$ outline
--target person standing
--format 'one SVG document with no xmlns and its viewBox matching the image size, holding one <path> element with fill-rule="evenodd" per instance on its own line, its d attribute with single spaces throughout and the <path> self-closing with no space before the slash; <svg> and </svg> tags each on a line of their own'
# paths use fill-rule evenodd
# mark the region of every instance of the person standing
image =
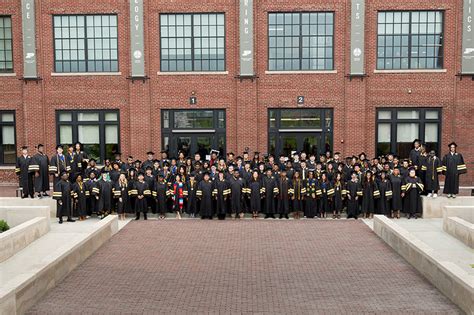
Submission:
<svg viewBox="0 0 474 315">
<path fill-rule="evenodd" d="M 176 175 L 175 177 L 175 181 L 173 185 L 172 193 L 173 209 L 176 214 L 176 218 L 180 220 L 181 218 L 181 214 L 184 207 L 184 195 L 185 186 L 181 179 L 181 175 Z"/>
<path fill-rule="evenodd" d="M 306 183 L 306 193 L 305 204 L 304 217 L 307 218 L 314 218 L 317 214 L 317 194 L 318 186 L 319 186 L 317 181 L 314 177 L 314 172 L 315 171 L 311 170 L 308 173 Z"/>
<path fill-rule="evenodd" d="M 420 195 L 424 188 L 420 178 L 416 176 L 416 170 L 412 167 L 409 171 L 409 176 L 404 179 L 404 183 L 402 187 L 402 192 L 403 190 L 402 196 L 404 199 L 404 208 L 406 214 L 407 212 L 408 219 L 413 217 L 417 220 L 417 214 L 421 212 L 421 204 Z"/>
<path fill-rule="evenodd" d="M 356 171 L 351 171 L 351 180 L 347 182 L 346 189 L 347 193 L 346 195 L 348 200 L 347 205 L 347 219 L 353 218 L 358 220 L 359 210 L 359 198 L 363 195 L 362 186 L 360 182 Z"/>
<path fill-rule="evenodd" d="M 68 180 L 69 174 L 65 171 L 61 171 L 60 178 L 54 187 L 53 195 L 53 199 L 57 200 L 57 211 L 56 215 L 59 220 L 59 224 L 63 224 L 63 217 L 66 216 L 67 218 L 67 222 L 76 222 L 72 218 L 72 190 L 70 182 Z"/>
<path fill-rule="evenodd" d="M 399 167 L 394 167 L 393 172 L 389 177 L 391 185 L 392 190 L 391 211 L 391 217 L 399 219 L 403 204 L 402 193 L 402 185 L 403 179 L 401 175 L 400 176 L 400 171 Z"/>
<path fill-rule="evenodd" d="M 141 171 L 138 175 L 138 180 L 136 181 L 132 191 L 132 195 L 136 197 L 135 202 L 135 206 L 136 216 L 135 220 L 140 220 L 140 215 L 142 212 L 144 216 L 144 220 L 147 220 L 147 213 L 148 209 L 146 196 L 147 197 L 151 195 L 151 191 L 148 186 L 144 179 L 144 175 Z"/>
<path fill-rule="evenodd" d="M 76 181 L 72 186 L 72 194 L 74 203 L 75 215 L 77 214 L 77 217 L 78 215 L 80 221 L 82 221 L 86 219 L 87 215 L 87 193 L 86 195 L 87 190 L 86 186 L 83 181 L 83 175 L 79 174 L 76 177 Z"/>
<path fill-rule="evenodd" d="M 342 212 L 344 204 L 344 200 L 346 196 L 347 192 L 345 186 L 343 178 L 343 174 L 341 172 L 337 172 L 335 176 L 334 182 L 332 186 L 334 191 L 333 204 L 332 206 L 333 210 L 333 219 L 340 219 L 340 213 Z"/>
<path fill-rule="evenodd" d="M 278 189 L 275 178 L 272 173 L 272 169 L 267 167 L 266 172 L 264 177 L 263 175 L 262 183 L 264 188 L 265 194 L 264 207 L 265 219 L 270 218 L 274 219 L 275 209 L 275 196 L 278 195 Z"/>
<path fill-rule="evenodd" d="M 22 189 L 22 198 L 28 198 L 26 197 L 34 198 L 33 176 L 33 172 L 34 172 L 39 168 L 36 168 L 30 155 L 28 153 L 28 147 L 24 145 L 21 149 L 21 156 L 17 157 L 16 166 L 16 173 L 19 178 L 19 185 Z"/>
<path fill-rule="evenodd" d="M 425 180 L 423 181 L 425 184 L 425 189 L 428 195 L 426 196 L 436 198 L 439 188 L 439 179 L 438 174 L 443 171 L 443 167 L 440 160 L 436 155 L 435 151 L 431 150 L 427 159 L 426 158 L 422 166 L 422 170 L 425 174 Z"/>
<path fill-rule="evenodd" d="M 213 206 L 212 208 L 213 203 L 212 196 L 213 188 L 213 184 L 210 180 L 210 176 L 208 172 L 205 172 L 203 176 L 203 180 L 198 183 L 196 194 L 197 198 L 200 199 L 200 211 L 201 219 L 206 219 L 213 220 Z"/>
<path fill-rule="evenodd" d="M 74 157 L 74 161 L 76 164 L 75 171 L 76 169 L 76 176 L 80 174 L 84 176 L 84 171 L 86 168 L 89 162 L 87 153 L 83 151 L 83 147 L 81 143 L 77 141 L 74 145 L 74 153 L 73 151 Z"/>
<path fill-rule="evenodd" d="M 247 192 L 249 195 L 250 202 L 249 205 L 252 212 L 252 217 L 257 220 L 260 210 L 261 212 L 261 205 L 264 194 L 264 190 L 259 174 L 259 170 L 253 170 L 250 181 L 246 184 L 248 185 Z"/>
<path fill-rule="evenodd" d="M 246 191 L 245 182 L 240 176 L 239 168 L 235 168 L 232 175 L 229 180 L 230 192 L 230 202 L 231 214 L 232 218 L 236 218 L 238 215 L 242 220 L 244 217 L 244 200 L 243 196 Z"/>
<path fill-rule="evenodd" d="M 129 212 L 129 185 L 128 181 L 124 172 L 122 172 L 119 177 L 118 182 L 114 185 L 113 192 L 114 198 L 118 199 L 117 200 L 117 212 L 120 220 L 125 220 L 126 213 Z"/>
<path fill-rule="evenodd" d="M 467 168 L 464 162 L 463 157 L 460 153 L 457 152 L 457 145 L 454 141 L 448 145 L 450 152 L 444 156 L 442 164 L 443 164 L 443 173 L 446 177 L 445 178 L 445 183 L 443 193 L 447 195 L 448 198 L 456 198 L 456 196 L 459 192 L 459 175 L 467 173 Z"/>
<path fill-rule="evenodd" d="M 69 163 L 68 161 L 63 153 L 63 149 L 62 145 L 57 145 L 56 148 L 56 154 L 52 156 L 49 167 L 49 173 L 53 175 L 53 188 L 60 179 L 60 174 L 65 171 L 69 173 L 70 169 Z"/>
<path fill-rule="evenodd" d="M 167 211 L 167 201 L 170 194 L 172 190 L 168 190 L 168 185 L 164 179 L 164 175 L 160 172 L 157 176 L 157 180 L 154 184 L 152 191 L 152 195 L 155 199 L 156 212 L 161 220 L 165 219 Z M 186 195 L 187 190 L 183 191 Z"/>
<path fill-rule="evenodd" d="M 226 216 L 227 212 L 227 199 L 230 192 L 230 188 L 225 178 L 225 174 L 223 170 L 218 171 L 217 179 L 214 182 L 213 193 L 212 193 L 215 200 L 215 211 L 217 214 L 219 220 L 224 220 Z"/>
<path fill-rule="evenodd" d="M 290 205 L 289 207 L 289 194 L 290 184 L 288 179 L 286 170 L 282 169 L 280 173 L 280 177 L 278 179 L 277 184 L 278 188 L 277 205 L 276 213 L 280 214 L 279 215 L 279 219 L 282 219 L 284 217 L 289 220 Z"/>
<path fill-rule="evenodd" d="M 38 198 L 46 197 L 48 196 L 47 192 L 50 188 L 49 179 L 49 160 L 48 156 L 44 152 L 44 146 L 41 144 L 37 144 L 37 153 L 33 156 L 32 161 L 32 168 L 34 168 L 34 184 L 35 190 Z"/>
<path fill-rule="evenodd" d="M 296 170 L 293 174 L 292 182 L 291 183 L 291 187 L 289 190 L 290 196 L 291 194 L 292 203 L 294 214 L 294 219 L 300 219 L 301 214 L 304 210 L 303 200 L 306 193 L 306 189 L 305 184 L 301 178 L 300 177 L 300 172 Z"/>
<path fill-rule="evenodd" d="M 374 180 L 374 176 L 372 170 L 367 170 L 364 177 L 362 184 L 363 189 L 362 210 L 364 214 L 365 218 L 372 218 L 375 210 L 376 199 L 380 198 L 380 192 L 378 189 L 377 184 Z"/>
<path fill-rule="evenodd" d="M 380 174 L 380 177 L 377 183 L 377 185 L 379 189 L 380 194 L 380 198 L 378 199 L 377 210 L 377 214 L 382 214 L 390 218 L 392 216 L 391 213 L 390 199 L 392 199 L 393 194 L 391 184 L 387 177 L 388 177 L 387 173 L 383 170 Z"/>
<path fill-rule="evenodd" d="M 110 180 L 108 172 L 104 172 L 101 175 L 101 179 L 97 183 L 97 187 L 93 189 L 95 196 L 98 201 L 98 213 L 103 220 L 107 215 L 112 213 L 113 210 L 112 193 L 113 184 Z"/>
</svg>

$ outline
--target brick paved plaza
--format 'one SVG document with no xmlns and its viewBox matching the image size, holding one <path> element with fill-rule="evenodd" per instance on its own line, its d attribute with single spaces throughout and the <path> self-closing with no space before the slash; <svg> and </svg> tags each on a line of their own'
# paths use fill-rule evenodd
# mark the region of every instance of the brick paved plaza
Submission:
<svg viewBox="0 0 474 315">
<path fill-rule="evenodd" d="M 46 314 L 97 313 L 258 313 L 312 314 L 319 313 L 372 313 L 458 314 L 460 310 L 454 305 L 381 240 L 362 221 L 262 221 L 226 221 L 176 220 L 154 221 L 130 223 L 55 288 L 51 290 L 39 304 L 32 308 L 29 312 Z"/>
</svg>

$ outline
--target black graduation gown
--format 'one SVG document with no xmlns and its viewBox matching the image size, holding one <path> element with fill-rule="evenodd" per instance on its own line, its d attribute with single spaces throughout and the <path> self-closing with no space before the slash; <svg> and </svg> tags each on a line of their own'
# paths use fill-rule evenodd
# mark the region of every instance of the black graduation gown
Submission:
<svg viewBox="0 0 474 315">
<path fill-rule="evenodd" d="M 443 167 L 441 164 L 441 160 L 437 157 L 430 157 L 425 160 L 422 169 L 425 173 L 424 181 L 425 185 L 425 189 L 427 192 L 436 191 L 440 189 L 439 185 L 439 181 L 438 174 L 443 171 Z"/>
<path fill-rule="evenodd" d="M 380 194 L 380 198 L 378 199 L 377 210 L 377 214 L 382 214 L 388 216 L 392 215 L 391 214 L 391 210 L 390 201 L 392 198 L 393 193 L 392 191 L 391 182 L 386 179 L 383 181 L 380 180 L 378 183 L 378 186 Z"/>
<path fill-rule="evenodd" d="M 125 186 L 119 183 L 115 183 L 114 187 L 113 188 L 113 194 L 115 199 L 117 199 L 117 213 L 120 214 L 128 213 L 130 212 L 129 207 L 130 207 L 129 198 L 129 193 L 128 182 Z"/>
<path fill-rule="evenodd" d="M 95 191 L 95 195 L 99 197 L 98 202 L 98 211 L 100 212 L 111 211 L 113 210 L 112 197 L 112 193 L 113 183 L 110 181 L 99 180 L 98 182 L 97 180 L 97 187 Z"/>
<path fill-rule="evenodd" d="M 36 192 L 45 192 L 50 189 L 49 178 L 49 159 L 47 155 L 38 153 L 33 156 L 32 161 L 32 168 L 34 168 L 35 176 L 34 184 Z"/>
<path fill-rule="evenodd" d="M 213 193 L 212 193 L 215 200 L 215 212 L 219 215 L 225 215 L 227 212 L 227 199 L 230 192 L 229 184 L 228 183 L 225 179 L 223 180 L 216 179 L 214 182 L 213 189 Z"/>
<path fill-rule="evenodd" d="M 323 182 L 319 183 L 319 185 L 318 189 L 321 193 L 320 192 L 319 209 L 320 213 L 324 213 L 329 212 L 333 209 L 331 209 L 332 197 L 334 193 L 334 189 L 332 187 L 330 181 L 325 181 L 327 182 Z"/>
<path fill-rule="evenodd" d="M 235 178 L 233 175 L 229 181 L 230 191 L 231 196 L 230 197 L 230 205 L 231 213 L 234 214 L 238 214 L 244 212 L 244 199 L 243 197 L 246 190 L 245 183 L 245 182 L 241 177 Z"/>
<path fill-rule="evenodd" d="M 56 154 L 54 155 L 53 155 L 50 161 L 49 169 L 49 173 L 54 176 L 53 177 L 53 182 L 54 186 L 60 179 L 60 174 L 64 171 L 70 172 L 71 168 L 69 164 L 69 161 L 65 155 L 60 156 Z"/>
<path fill-rule="evenodd" d="M 54 187 L 53 195 L 53 199 L 57 200 L 57 210 L 56 217 L 61 218 L 66 215 L 68 218 L 72 217 L 72 188 L 70 182 L 66 180 L 60 179 Z"/>
<path fill-rule="evenodd" d="M 137 180 L 133 178 L 129 178 L 128 183 L 129 201 L 129 211 L 128 213 L 134 214 L 135 212 L 135 208 L 136 196 L 134 193 L 134 186 L 136 181 Z"/>
<path fill-rule="evenodd" d="M 409 155 L 409 159 L 413 167 L 414 165 L 415 169 L 416 167 L 417 173 L 421 166 L 420 160 L 421 152 L 421 150 L 420 149 L 416 150 L 414 148 L 410 151 Z"/>
<path fill-rule="evenodd" d="M 283 177 L 279 177 L 277 181 L 278 190 L 277 203 L 276 213 L 282 215 L 288 215 L 290 211 L 289 202 L 289 196 L 290 182 L 287 177 L 281 178 Z"/>
<path fill-rule="evenodd" d="M 16 173 L 19 177 L 19 184 L 23 189 L 23 197 L 34 196 L 33 177 L 33 172 L 37 170 L 35 168 L 32 164 L 33 160 L 29 155 L 25 157 L 22 155 L 17 157 L 16 168 Z"/>
<path fill-rule="evenodd" d="M 403 179 L 401 175 L 396 176 L 392 174 L 389 177 L 391 183 L 392 193 L 391 206 L 391 210 L 397 211 L 401 211 L 403 206 L 402 197 L 401 198 Z"/>
<path fill-rule="evenodd" d="M 116 170 L 114 169 L 109 172 L 110 181 L 111 180 L 113 185 L 117 184 L 119 180 L 120 174 L 120 170 Z"/>
<path fill-rule="evenodd" d="M 84 182 L 86 187 L 86 195 L 88 196 L 87 201 L 88 201 L 87 210 L 87 215 L 90 215 L 89 216 L 93 213 L 97 213 L 98 205 L 98 201 L 95 197 L 94 188 L 97 188 L 97 180 L 93 180 L 89 179 Z"/>
<path fill-rule="evenodd" d="M 444 156 L 442 164 L 443 164 L 443 171 L 445 175 L 445 183 L 443 193 L 446 194 L 459 194 L 459 175 L 467 172 L 467 169 L 463 159 L 462 155 L 457 152 L 453 154 L 449 153 Z"/>
<path fill-rule="evenodd" d="M 77 183 L 74 183 L 72 187 L 74 203 L 74 215 L 77 216 L 87 216 L 87 188 L 85 184 L 80 185 L 76 182 Z"/>
<path fill-rule="evenodd" d="M 214 213 L 213 212 L 213 201 L 212 199 L 213 185 L 212 181 L 206 181 L 202 180 L 204 181 L 199 182 L 197 189 L 196 195 L 200 200 L 200 215 L 203 217 L 212 217 Z"/>
<path fill-rule="evenodd" d="M 276 209 L 275 201 L 275 197 L 278 193 L 278 189 L 275 177 L 274 176 L 270 176 L 270 177 L 265 175 L 262 180 L 262 185 L 263 183 L 265 197 L 264 200 L 264 207 L 263 212 L 268 215 L 275 214 L 275 207 Z"/>
<path fill-rule="evenodd" d="M 311 178 L 313 179 L 308 179 L 306 182 L 306 189 L 305 208 L 304 215 L 308 218 L 314 218 L 317 214 L 317 198 L 318 184 L 316 178 Z"/>
<path fill-rule="evenodd" d="M 347 191 L 346 191 L 344 183 L 342 181 L 340 182 L 334 182 L 332 186 L 334 190 L 333 203 L 333 210 L 338 211 L 336 212 L 341 212 L 344 206 L 344 200 L 346 196 Z"/>
<path fill-rule="evenodd" d="M 248 192 L 250 196 L 250 208 L 249 210 L 253 212 L 260 212 L 261 210 L 261 202 L 264 191 L 263 186 L 260 180 L 256 180 L 256 181 L 252 179 L 247 185 L 248 187 L 247 193 Z"/>
<path fill-rule="evenodd" d="M 362 190 L 363 194 L 362 205 L 362 212 L 365 213 L 373 213 L 375 212 L 376 198 L 380 197 L 380 192 L 378 189 L 377 183 L 375 182 L 371 182 L 370 184 L 364 181 Z"/>
<path fill-rule="evenodd" d="M 165 215 L 168 210 L 167 206 L 167 202 L 169 198 L 170 192 L 168 189 L 168 186 L 166 182 L 162 181 L 163 182 L 156 181 L 153 188 L 152 195 L 155 199 L 155 208 L 156 206 L 155 212 L 160 214 L 161 215 Z"/>
<path fill-rule="evenodd" d="M 154 214 L 156 210 L 156 201 L 152 193 L 148 195 L 147 194 L 146 200 L 147 198 L 147 207 L 151 209 Z M 147 184 L 150 191 L 154 191 L 155 189 L 154 184 L 155 186 L 156 181 L 155 178 L 156 177 L 144 175 L 144 180 Z M 171 189 L 171 187 L 168 187 L 168 189 Z"/>
<path fill-rule="evenodd" d="M 291 181 L 291 187 L 289 191 L 291 196 L 292 196 L 292 210 L 295 212 L 300 212 L 304 211 L 304 209 L 303 200 L 306 193 L 306 189 L 304 181 L 300 179 L 301 180 L 295 180 Z"/>
<path fill-rule="evenodd" d="M 189 214 L 194 214 L 198 213 L 198 211 L 197 202 L 198 202 L 196 194 L 197 190 L 198 182 L 195 180 L 191 182 L 191 180 L 187 180 L 185 189 L 186 201 L 186 212 Z"/>
<path fill-rule="evenodd" d="M 152 195 L 147 183 L 145 181 L 141 182 L 137 180 L 134 184 L 134 189 L 132 190 L 132 194 L 136 197 L 135 202 L 135 209 L 136 213 L 141 213 L 139 212 L 147 213 L 148 209 L 147 204 L 147 197 L 151 196 Z M 144 197 L 141 199 L 137 198 L 139 197 Z"/>
<path fill-rule="evenodd" d="M 359 214 L 359 203 L 358 198 L 361 198 L 362 194 L 363 194 L 362 189 L 362 187 L 359 181 L 353 181 L 351 180 L 347 182 L 346 187 L 348 201 L 347 204 L 347 212 L 348 218 L 353 217 L 357 217 Z"/>
<path fill-rule="evenodd" d="M 404 206 L 404 212 L 412 215 L 416 213 L 421 213 L 421 200 L 420 195 L 424 188 L 423 184 L 421 183 L 421 179 L 418 177 L 407 177 L 404 181 L 402 188 L 402 190 L 405 194 L 403 208 Z"/>
</svg>

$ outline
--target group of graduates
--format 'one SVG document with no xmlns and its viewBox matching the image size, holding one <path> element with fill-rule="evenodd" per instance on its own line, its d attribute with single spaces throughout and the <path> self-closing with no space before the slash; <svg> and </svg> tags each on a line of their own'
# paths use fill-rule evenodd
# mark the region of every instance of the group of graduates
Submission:
<svg viewBox="0 0 474 315">
<path fill-rule="evenodd" d="M 441 161 L 433 151 L 427 152 L 419 140 L 415 140 L 409 158 L 400 160 L 394 153 L 368 160 L 364 153 L 342 159 L 338 151 L 332 155 L 329 151 L 318 156 L 297 151 L 289 157 L 280 154 L 278 161 L 273 155 L 262 156 L 256 151 L 251 159 L 247 151 L 237 157 L 232 153 L 227 153 L 227 158 L 219 157 L 219 152 L 211 151 L 210 160 L 203 161 L 198 152 L 192 157 L 185 157 L 183 152 L 178 152 L 178 157 L 169 159 L 167 151 L 161 151 L 161 159 L 156 159 L 154 152 L 148 152 L 144 163 L 129 156 L 126 162 L 122 161 L 120 153 L 115 153 L 115 160 L 106 160 L 103 167 L 98 167 L 95 161 L 84 152 L 80 143 L 70 146 L 64 155 L 62 145 L 56 146 L 56 152 L 50 160 L 44 153 L 42 144 L 37 146 L 37 153 L 33 156 L 28 155 L 28 147 L 22 147 L 22 155 L 18 157 L 17 170 L 24 197 L 34 197 L 35 190 L 39 199 L 46 196 L 49 189 L 49 176 L 53 177 L 54 189 L 53 198 L 57 200 L 57 215 L 61 224 L 65 216 L 69 222 L 74 222 L 73 216 L 83 220 L 95 213 L 102 217 L 115 212 L 124 220 L 127 214 L 133 214 L 138 221 L 142 215 L 146 221 L 149 213 L 157 214 L 163 220 L 168 212 L 174 212 L 179 220 L 184 212 L 191 218 L 199 216 L 203 219 L 242 218 L 249 212 L 255 220 L 262 212 L 265 218 L 289 218 L 290 213 L 295 218 L 325 218 L 328 214 L 339 220 L 343 211 L 347 211 L 347 218 L 371 217 L 375 214 L 382 214 L 394 218 L 400 218 L 400 212 L 406 213 L 408 218 L 415 217 L 421 212 L 421 194 L 436 198 L 439 188 L 439 174 L 445 174 L 444 194 L 454 199 L 459 189 L 459 175 L 467 171 L 462 155 L 456 152 L 457 145 L 453 142 L 449 146 L 449 151 Z"/>
</svg>

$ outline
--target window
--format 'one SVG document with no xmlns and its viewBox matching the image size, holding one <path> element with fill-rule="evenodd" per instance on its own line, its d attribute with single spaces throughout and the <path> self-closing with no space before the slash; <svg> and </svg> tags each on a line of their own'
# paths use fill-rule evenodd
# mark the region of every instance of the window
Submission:
<svg viewBox="0 0 474 315">
<path fill-rule="evenodd" d="M 0 146 L 0 164 L 4 165 L 7 164 L 16 164 L 16 141 L 15 118 L 15 111 L 0 111 L 0 137 L 1 141 Z"/>
<path fill-rule="evenodd" d="M 442 69 L 443 65 L 443 11 L 386 11 L 378 13 L 377 64 L 377 69 Z"/>
<path fill-rule="evenodd" d="M 218 14 L 160 14 L 161 61 L 161 72 L 206 71 L 225 71 L 225 15 L 222 13 Z"/>
<path fill-rule="evenodd" d="M 0 16 L 0 73 L 9 73 L 13 72 L 13 65 L 12 44 L 12 32 L 11 17 L 7 16 Z"/>
<path fill-rule="evenodd" d="M 61 72 L 65 73 L 74 72 L 118 72 L 118 48 L 117 15 L 57 15 L 53 17 L 54 37 L 55 72 Z"/>
<path fill-rule="evenodd" d="M 269 70 L 279 71 L 300 70 L 333 70 L 334 13 L 330 12 L 314 12 L 312 13 L 268 13 L 268 20 Z"/>
<path fill-rule="evenodd" d="M 57 137 L 58 143 L 64 144 L 72 144 L 78 141 L 83 144 L 84 151 L 88 153 L 89 157 L 95 158 L 100 164 L 107 158 L 113 158 L 113 154 L 120 151 L 119 130 L 119 115 L 118 111 L 57 111 L 56 115 L 57 127 Z"/>
<path fill-rule="evenodd" d="M 377 129 L 376 127 L 377 138 L 376 143 L 377 155 L 383 155 L 391 152 L 397 154 L 401 158 L 407 158 L 412 147 L 412 144 L 415 139 L 421 139 L 426 146 L 426 150 L 435 150 L 439 155 L 439 148 L 441 132 L 441 109 L 435 108 L 416 109 L 412 108 L 400 108 L 396 109 L 390 108 L 381 108 L 377 110 Z"/>
</svg>

